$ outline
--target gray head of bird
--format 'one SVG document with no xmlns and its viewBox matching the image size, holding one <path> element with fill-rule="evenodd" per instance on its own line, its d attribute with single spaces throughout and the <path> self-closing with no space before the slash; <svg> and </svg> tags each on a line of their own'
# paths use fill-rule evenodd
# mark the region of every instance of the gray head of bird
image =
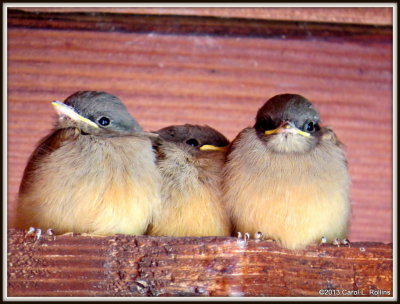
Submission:
<svg viewBox="0 0 400 304">
<path fill-rule="evenodd" d="M 106 136 L 113 136 L 134 134 L 143 131 L 141 127 L 133 117 L 129 113 L 121 100 L 114 96 L 105 92 L 97 91 L 78 91 L 67 98 L 64 102 L 54 101 L 52 104 L 60 117 L 56 124 L 56 128 L 60 129 L 65 128 L 77 128 L 83 134 Z"/>
<path fill-rule="evenodd" d="M 318 112 L 314 106 L 305 98 L 296 94 L 282 94 L 274 96 L 270 99 L 258 110 L 254 127 L 260 140 L 271 150 L 275 152 L 288 153 L 304 153 L 309 151 L 316 146 L 321 137 L 323 131 L 320 126 L 320 117 Z"/>
<path fill-rule="evenodd" d="M 189 124 L 185 124 L 183 125 L 179 125 L 169 126 L 161 129 L 156 132 L 162 140 L 174 143 L 183 150 L 187 151 L 193 155 L 201 153 L 206 153 L 212 151 L 225 151 L 229 143 L 228 139 L 222 134 L 216 130 L 208 126 L 193 125 Z"/>
</svg>

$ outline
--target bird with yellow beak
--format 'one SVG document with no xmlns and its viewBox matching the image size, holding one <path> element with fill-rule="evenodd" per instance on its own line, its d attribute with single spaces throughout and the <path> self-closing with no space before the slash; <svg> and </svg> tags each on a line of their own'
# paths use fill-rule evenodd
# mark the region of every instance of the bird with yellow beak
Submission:
<svg viewBox="0 0 400 304">
<path fill-rule="evenodd" d="M 21 228 L 34 227 L 40 229 L 52 228 L 56 234 L 71 232 L 110 235 L 118 233 L 125 234 L 144 234 L 154 214 L 160 206 L 160 175 L 155 163 L 155 157 L 150 140 L 135 119 L 130 115 L 122 102 L 116 97 L 108 93 L 95 91 L 80 91 L 68 97 L 64 102 L 56 101 L 52 103 L 59 116 L 54 129 L 41 140 L 31 156 L 25 169 L 19 192 L 17 212 L 17 226 Z"/>
<path fill-rule="evenodd" d="M 157 165 L 162 177 L 162 207 L 159 214 L 155 217 L 154 222 L 150 225 L 149 234 L 160 236 L 230 236 L 230 221 L 222 200 L 221 186 L 222 170 L 225 158 L 225 152 L 229 142 L 221 133 L 208 126 L 203 126 L 186 124 L 166 127 L 158 131 L 159 137 L 155 139 L 154 145 L 157 152 Z"/>
<path fill-rule="evenodd" d="M 235 231 L 253 234 L 260 232 L 266 237 L 276 240 L 284 247 L 290 249 L 301 249 L 312 243 L 319 243 L 321 239 L 332 241 L 346 237 L 350 214 L 349 186 L 350 181 L 345 154 L 342 145 L 330 128 L 321 126 L 319 113 L 307 99 L 297 94 L 281 94 L 271 98 L 258 110 L 255 125 L 241 131 L 233 141 L 228 152 L 223 181 L 224 199 L 232 219 Z"/>
</svg>

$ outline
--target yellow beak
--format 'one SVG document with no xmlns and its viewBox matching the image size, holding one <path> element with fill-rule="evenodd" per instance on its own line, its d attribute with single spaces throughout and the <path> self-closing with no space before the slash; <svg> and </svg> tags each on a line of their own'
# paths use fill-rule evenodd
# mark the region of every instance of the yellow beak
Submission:
<svg viewBox="0 0 400 304">
<path fill-rule="evenodd" d="M 68 117 L 73 120 L 80 121 L 81 121 L 95 128 L 99 128 L 97 124 L 96 124 L 92 121 L 80 115 L 71 107 L 59 101 L 53 101 L 52 104 L 59 116 L 60 115 L 64 115 Z"/>
<path fill-rule="evenodd" d="M 285 130 L 289 129 L 294 132 L 306 137 L 310 137 L 312 135 L 295 127 L 294 124 L 290 123 L 284 123 L 284 124 L 273 130 L 268 130 L 264 132 L 267 135 L 275 134 L 284 132 L 288 132 Z"/>
<path fill-rule="evenodd" d="M 226 147 L 217 147 L 213 145 L 204 145 L 199 148 L 199 149 L 203 151 L 224 151 L 228 148 Z"/>
</svg>

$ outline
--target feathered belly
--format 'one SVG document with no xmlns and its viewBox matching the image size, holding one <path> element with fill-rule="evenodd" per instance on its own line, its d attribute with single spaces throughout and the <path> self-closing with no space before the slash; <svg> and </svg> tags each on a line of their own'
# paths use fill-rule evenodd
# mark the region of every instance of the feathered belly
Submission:
<svg viewBox="0 0 400 304">
<path fill-rule="evenodd" d="M 313 162 L 304 161 L 296 166 L 287 161 L 275 162 L 275 168 L 262 169 L 256 172 L 253 167 L 252 173 L 248 174 L 249 170 L 241 170 L 240 174 L 230 176 L 229 187 L 225 196 L 236 224 L 236 231 L 255 233 L 260 231 L 266 236 L 280 241 L 285 247 L 293 249 L 300 248 L 325 236 L 328 240 L 345 236 L 350 210 L 350 204 L 348 200 L 348 176 L 344 165 L 339 167 L 334 171 L 329 167 L 333 164 L 326 163 L 328 168 L 313 166 Z"/>
<path fill-rule="evenodd" d="M 151 155 L 151 151 L 138 150 L 136 146 L 131 147 L 133 152 L 129 152 L 129 144 L 124 147 L 102 142 L 97 148 L 94 143 L 84 147 L 76 143 L 62 147 L 47 156 L 32 173 L 32 181 L 26 191 L 22 192 L 19 198 L 20 210 L 19 214 L 24 225 L 47 228 L 52 227 L 56 233 L 71 232 L 89 232 L 101 234 L 127 233 L 132 234 L 143 234 L 152 215 L 152 210 L 160 205 L 158 173 Z"/>
</svg>

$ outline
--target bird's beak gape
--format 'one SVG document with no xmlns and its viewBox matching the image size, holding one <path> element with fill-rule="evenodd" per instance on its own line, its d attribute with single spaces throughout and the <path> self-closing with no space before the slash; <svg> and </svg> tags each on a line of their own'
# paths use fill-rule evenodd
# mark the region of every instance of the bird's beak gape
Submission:
<svg viewBox="0 0 400 304">
<path fill-rule="evenodd" d="M 280 133 L 296 133 L 306 137 L 310 137 L 311 135 L 311 134 L 306 132 L 299 129 L 291 122 L 283 122 L 278 128 L 271 130 L 266 130 L 264 133 L 267 135 L 275 134 Z"/>
</svg>

